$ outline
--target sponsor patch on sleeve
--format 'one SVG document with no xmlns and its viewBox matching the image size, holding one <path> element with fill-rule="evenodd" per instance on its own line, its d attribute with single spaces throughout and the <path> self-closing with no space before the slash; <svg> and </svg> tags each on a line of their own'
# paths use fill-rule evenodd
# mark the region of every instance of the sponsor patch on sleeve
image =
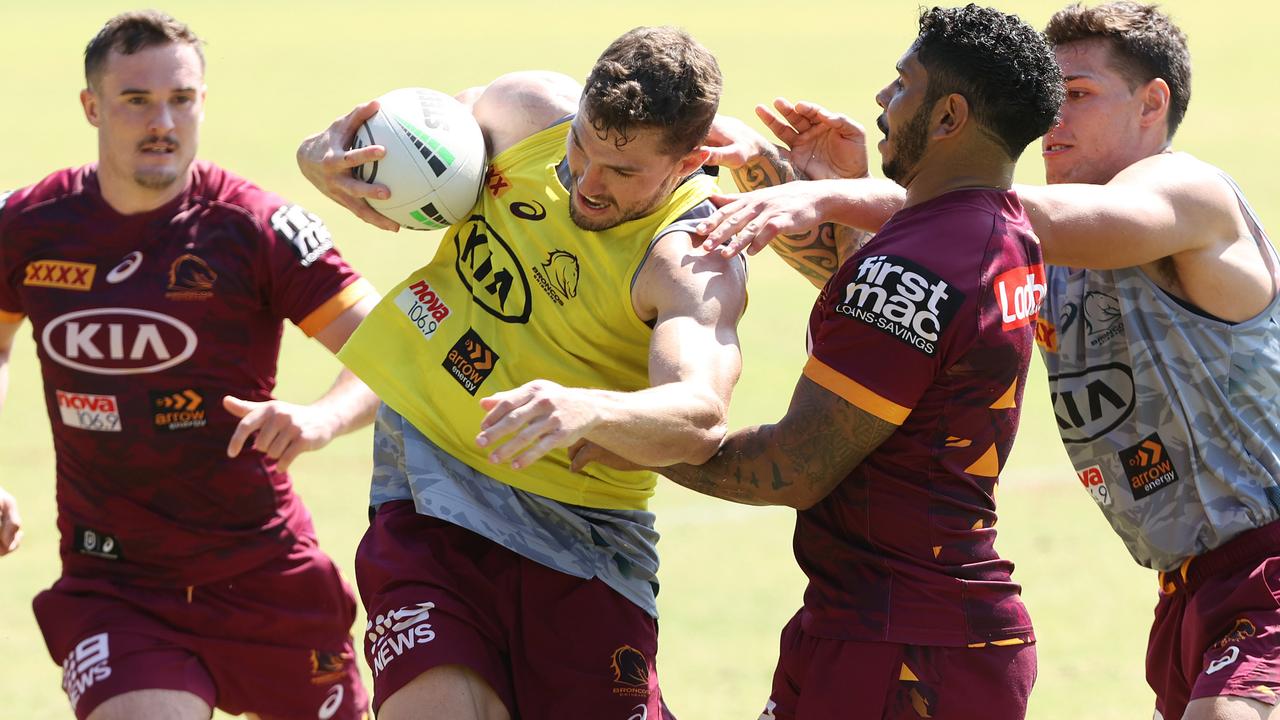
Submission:
<svg viewBox="0 0 1280 720">
<path fill-rule="evenodd" d="M 449 315 L 450 309 L 429 282 L 423 279 L 408 286 L 395 297 L 394 303 L 417 328 L 425 339 L 430 339 Z"/>
<path fill-rule="evenodd" d="M 917 350 L 931 357 L 936 355 L 940 338 L 965 300 L 965 295 L 931 271 L 910 260 L 890 255 L 864 257 L 858 265 L 856 278 L 835 298 L 834 311 L 878 330 L 912 346 Z"/>
<path fill-rule="evenodd" d="M 297 205 L 288 204 L 280 207 L 273 214 L 270 220 L 271 226 L 281 238 L 291 243 L 298 256 L 303 267 L 308 267 L 333 247 L 332 236 L 322 220 L 316 215 Z"/>
<path fill-rule="evenodd" d="M 1022 266 L 1007 271 L 997 276 L 993 284 L 996 299 L 1001 310 L 1002 328 L 1006 332 L 1023 327 L 1035 321 L 1047 290 L 1046 274 L 1042 265 L 1037 265 L 1032 267 Z"/>
<path fill-rule="evenodd" d="M 103 432 L 121 432 L 121 422 L 117 400 L 114 395 L 98 395 L 55 390 L 61 421 L 67 426 L 85 430 Z"/>
<path fill-rule="evenodd" d="M 462 338 L 450 349 L 442 366 L 468 393 L 474 396 L 479 388 L 492 372 L 499 359 L 498 355 L 482 340 L 474 330 L 469 328 Z"/>
<path fill-rule="evenodd" d="M 1127 476 L 1134 499 L 1140 500 L 1178 481 L 1179 476 L 1171 458 L 1157 432 L 1152 434 L 1135 446 L 1122 450 L 1118 454 Z"/>
</svg>

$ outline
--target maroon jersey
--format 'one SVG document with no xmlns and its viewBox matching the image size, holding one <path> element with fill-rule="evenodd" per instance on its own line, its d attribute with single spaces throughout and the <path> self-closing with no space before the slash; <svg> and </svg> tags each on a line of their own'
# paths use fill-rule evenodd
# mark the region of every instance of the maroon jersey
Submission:
<svg viewBox="0 0 1280 720">
<path fill-rule="evenodd" d="M 110 577 L 160 585 L 199 585 L 239 573 L 283 553 L 298 539 L 314 539 L 309 515 L 274 462 L 248 446 L 233 460 L 225 449 L 238 419 L 221 407 L 224 394 L 256 401 L 268 400 L 275 383 L 277 355 L 286 317 L 312 335 L 371 290 L 335 251 L 321 219 L 213 165 L 196 162 L 187 189 L 162 209 L 134 215 L 117 214 L 102 198 L 95 166 L 61 171 L 32 186 L 0 198 L 0 321 L 32 319 L 56 453 L 58 521 L 64 575 Z"/>
<path fill-rule="evenodd" d="M 805 631 L 822 637 L 942 646 L 957 646 L 1032 639 L 1030 621 L 1011 577 L 1012 565 L 995 552 L 995 486 L 1014 439 L 1033 340 L 1035 314 L 1046 288 L 1039 246 L 1015 193 L 990 190 L 954 191 L 897 213 L 872 241 L 847 261 L 824 288 L 809 320 L 810 357 L 804 375 L 853 404 L 900 427 L 817 505 L 799 513 L 794 542 L 797 559 L 809 578 L 802 621 Z"/>
</svg>

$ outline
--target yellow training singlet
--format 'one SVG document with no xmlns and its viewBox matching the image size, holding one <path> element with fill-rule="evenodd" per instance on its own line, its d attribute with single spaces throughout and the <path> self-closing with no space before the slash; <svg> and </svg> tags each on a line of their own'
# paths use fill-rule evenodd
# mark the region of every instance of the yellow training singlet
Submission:
<svg viewBox="0 0 1280 720">
<path fill-rule="evenodd" d="M 555 450 L 524 470 L 492 464 L 474 441 L 484 414 L 478 399 L 542 378 L 567 386 L 632 391 L 648 387 L 649 327 L 636 316 L 631 297 L 632 280 L 648 253 L 654 237 L 716 190 L 714 179 L 700 174 L 679 185 L 669 200 L 647 216 L 601 232 L 583 231 L 569 217 L 570 196 L 555 172 L 564 155 L 569 122 L 565 121 L 523 140 L 493 159 L 488 178 L 470 218 L 449 228 L 430 264 L 410 274 L 376 306 L 339 353 L 340 359 L 389 405 L 440 447 L 477 470 L 510 485 L 566 503 L 609 509 L 644 509 L 656 481 L 652 473 L 615 471 L 594 463 L 581 473 L 572 472 L 566 450 Z"/>
</svg>

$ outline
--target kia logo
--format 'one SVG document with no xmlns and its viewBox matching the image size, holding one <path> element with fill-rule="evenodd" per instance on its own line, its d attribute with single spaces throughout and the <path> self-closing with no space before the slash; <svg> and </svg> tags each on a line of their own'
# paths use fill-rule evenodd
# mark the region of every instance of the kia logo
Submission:
<svg viewBox="0 0 1280 720">
<path fill-rule="evenodd" d="M 186 324 L 167 315 L 145 310 L 125 308 L 99 308 L 72 312 L 57 318 L 45 327 L 41 336 L 43 349 L 55 362 L 70 368 L 98 375 L 121 375 L 153 373 L 178 365 L 192 356 L 198 344 L 196 333 Z"/>
</svg>

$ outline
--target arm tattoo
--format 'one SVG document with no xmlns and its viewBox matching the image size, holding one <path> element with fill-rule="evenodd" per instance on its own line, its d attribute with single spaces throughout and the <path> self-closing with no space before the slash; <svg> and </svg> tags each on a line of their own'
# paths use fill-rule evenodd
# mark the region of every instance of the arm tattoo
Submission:
<svg viewBox="0 0 1280 720">
<path fill-rule="evenodd" d="M 700 466 L 678 465 L 660 470 L 672 480 L 699 493 L 747 504 L 766 505 L 809 505 L 823 498 L 895 430 L 896 426 L 858 408 L 802 376 L 786 416 L 777 424 L 747 428 L 731 434 L 708 462 Z"/>
<path fill-rule="evenodd" d="M 870 234 L 833 223 L 825 223 L 806 233 L 776 236 L 769 245 L 782 259 L 815 285 L 821 287 L 838 269 L 844 260 L 865 243 L 864 235 L 869 238 Z M 741 192 L 779 185 L 788 182 L 807 179 L 795 169 L 791 163 L 781 157 L 776 148 L 771 147 L 765 152 L 732 171 L 733 180 Z"/>
</svg>

